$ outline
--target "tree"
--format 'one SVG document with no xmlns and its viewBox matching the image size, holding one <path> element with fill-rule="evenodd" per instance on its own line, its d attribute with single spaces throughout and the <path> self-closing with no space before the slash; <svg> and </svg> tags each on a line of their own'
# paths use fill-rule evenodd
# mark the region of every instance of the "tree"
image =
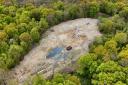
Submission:
<svg viewBox="0 0 128 85">
<path fill-rule="evenodd" d="M 119 81 L 114 84 L 116 85 L 126 85 L 126 84 L 120 81 Z"/>
<path fill-rule="evenodd" d="M 14 17 L 16 13 L 16 7 L 14 6 L 9 6 L 9 15 Z"/>
<path fill-rule="evenodd" d="M 56 74 L 53 79 L 52 78 L 51 84 L 56 85 L 62 85 L 60 84 L 65 85 L 81 85 L 79 80 L 76 76 L 72 76 L 68 74 L 63 75 L 65 74 Z"/>
<path fill-rule="evenodd" d="M 93 44 L 97 45 L 105 43 L 104 42 L 103 36 L 96 36 Z"/>
<path fill-rule="evenodd" d="M 122 33 L 118 33 L 115 35 L 115 39 L 118 43 L 122 44 L 126 43 L 128 38 L 126 33 L 120 32 Z"/>
<path fill-rule="evenodd" d="M 78 18 L 79 7 L 75 4 L 71 4 L 73 5 L 69 5 L 71 6 L 67 8 L 68 14 L 68 19 L 73 19 Z"/>
<path fill-rule="evenodd" d="M 115 82 L 122 81 L 122 82 L 126 80 L 126 74 L 122 71 L 122 67 L 118 65 L 119 64 L 113 61 L 107 61 L 109 62 L 102 63 L 97 67 L 96 72 L 93 76 L 92 80 L 92 84 L 95 85 L 105 84 L 112 85 L 110 84 L 115 85 Z"/>
<path fill-rule="evenodd" d="M 122 58 L 128 59 L 128 48 L 123 49 L 119 54 L 119 57 Z"/>
<path fill-rule="evenodd" d="M 4 29 L 6 33 L 7 33 L 10 38 L 15 38 L 18 34 L 18 30 L 16 28 L 16 24 L 15 23 L 11 23 L 4 28 Z"/>
<path fill-rule="evenodd" d="M 124 30 L 125 26 L 126 28 L 126 24 L 125 20 L 118 15 L 115 15 L 111 18 L 113 22 L 113 28 L 117 29 L 115 30 L 116 32 Z"/>
<path fill-rule="evenodd" d="M 110 53 L 116 53 L 117 51 L 117 42 L 113 40 L 109 40 L 111 41 L 107 41 L 104 46 Z"/>
<path fill-rule="evenodd" d="M 117 13 L 117 4 L 115 4 L 115 3 L 104 0 L 103 0 L 101 4 L 101 12 L 111 15 L 113 15 Z"/>
<path fill-rule="evenodd" d="M 30 42 L 31 41 L 31 37 L 29 33 L 26 32 L 22 33 L 19 37 L 19 38 L 21 41 Z"/>
<path fill-rule="evenodd" d="M 88 3 L 88 11 L 87 9 L 88 12 L 87 13 L 88 17 L 94 17 L 98 14 L 100 9 L 99 10 L 100 7 L 98 6 L 100 5 L 95 2 L 90 2 L 92 3 Z"/>
<path fill-rule="evenodd" d="M 30 32 L 32 28 L 36 27 L 40 30 L 41 29 L 39 23 L 40 22 L 35 21 L 35 19 L 33 17 L 32 20 L 28 23 L 30 24 L 26 25 L 27 29 L 27 32 Z"/>
<path fill-rule="evenodd" d="M 55 82 L 59 84 L 60 83 L 64 82 L 64 78 L 63 75 L 59 74 L 54 75 L 54 78 L 52 80 L 52 82 Z"/>
<path fill-rule="evenodd" d="M 64 19 L 64 12 L 62 11 L 56 11 L 55 13 L 55 17 L 57 20 L 56 19 L 57 23 L 58 23 L 63 21 Z"/>
<path fill-rule="evenodd" d="M 21 41 L 20 43 L 21 44 L 19 45 L 23 47 L 24 51 L 28 51 L 30 47 L 28 43 L 23 41 Z"/>
<path fill-rule="evenodd" d="M 64 3 L 62 1 L 58 1 L 58 2 L 53 3 L 53 8 L 56 10 L 64 10 Z"/>
<path fill-rule="evenodd" d="M 5 32 L 1 31 L 0 34 L 0 41 L 6 41 L 8 36 L 7 35 Z"/>
<path fill-rule="evenodd" d="M 16 22 L 21 23 L 29 23 L 29 21 L 31 21 L 29 16 L 30 12 L 28 11 L 22 11 L 22 13 L 19 17 L 18 21 Z"/>
<path fill-rule="evenodd" d="M 0 53 L 6 53 L 8 51 L 9 45 L 6 43 L 8 42 L 0 41 Z"/>
<path fill-rule="evenodd" d="M 21 23 L 17 25 L 17 27 L 19 34 L 26 32 L 31 30 L 27 24 L 25 23 Z"/>
<path fill-rule="evenodd" d="M 14 21 L 13 17 L 12 17 L 8 15 L 9 16 L 4 17 L 4 22 L 8 24 L 15 22 Z"/>
<path fill-rule="evenodd" d="M 47 21 L 45 20 L 47 19 L 41 18 L 41 20 L 39 22 L 40 31 L 45 31 L 49 26 Z"/>
<path fill-rule="evenodd" d="M 124 7 L 126 7 L 126 4 L 122 1 L 120 1 L 116 3 L 117 5 L 117 6 L 118 12 L 117 10 L 118 13 L 123 10 Z"/>
<path fill-rule="evenodd" d="M 10 56 L 16 60 L 17 62 L 19 60 L 21 55 L 23 52 L 24 51 L 22 47 L 18 45 L 10 45 L 9 52 L 8 51 L 9 55 Z"/>
<path fill-rule="evenodd" d="M 79 78 L 76 76 L 69 76 L 68 79 L 69 80 L 76 84 L 77 85 L 81 85 Z"/>
<path fill-rule="evenodd" d="M 114 30 L 115 32 L 115 28 L 113 28 L 113 24 L 114 24 L 112 20 L 111 19 L 103 18 L 102 20 L 101 18 L 101 23 L 99 25 L 99 30 L 104 33 L 113 33 Z"/>
<path fill-rule="evenodd" d="M 41 17 L 41 11 L 38 9 L 32 9 L 30 12 L 30 16 L 31 20 L 33 17 L 36 21 L 40 21 Z"/>
<path fill-rule="evenodd" d="M 120 13 L 118 14 L 126 20 L 128 19 L 128 7 L 124 7 L 122 11 L 118 12 Z"/>
<path fill-rule="evenodd" d="M 120 81 L 121 81 L 120 79 L 116 78 L 118 75 L 118 77 L 122 78 L 121 77 L 125 78 L 124 72 L 122 75 L 119 74 L 119 77 L 118 74 L 117 73 L 119 72 L 115 73 L 117 72 L 113 73 L 109 73 L 101 72 L 97 74 L 96 73 L 95 78 L 96 78 L 98 79 L 94 79 L 92 82 L 93 85 L 103 85 L 101 84 L 105 85 L 103 84 L 110 85 L 115 85 L 115 82 Z M 124 81 L 122 81 L 122 82 L 123 82 Z"/>
<path fill-rule="evenodd" d="M 8 69 L 7 66 L 8 66 L 6 62 L 8 61 L 8 57 L 7 54 L 3 53 L 1 53 L 0 56 L 0 68 L 4 69 Z"/>
<path fill-rule="evenodd" d="M 95 54 L 101 57 L 105 56 L 107 51 L 102 45 L 97 46 L 94 50 Z"/>
<path fill-rule="evenodd" d="M 55 13 L 55 10 L 51 8 L 47 8 L 41 7 L 40 10 L 41 8 L 42 18 L 47 18 L 47 16 L 48 16 Z"/>
<path fill-rule="evenodd" d="M 40 38 L 40 33 L 39 33 L 37 28 L 33 28 L 30 33 L 31 36 L 33 41 L 36 42 L 38 42 Z"/>
<path fill-rule="evenodd" d="M 107 61 L 109 62 L 102 63 L 99 65 L 96 71 L 97 72 L 107 72 L 105 73 L 110 72 L 121 71 L 121 69 L 122 71 L 121 66 L 117 65 L 119 64 L 113 61 Z"/>
<path fill-rule="evenodd" d="M 46 85 L 46 81 L 44 80 L 42 76 L 36 75 L 38 76 L 33 77 L 32 80 L 32 85 Z"/>
<path fill-rule="evenodd" d="M 95 71 L 97 67 L 97 62 L 94 61 L 97 60 L 97 56 L 94 54 L 87 54 L 82 56 L 81 56 L 78 62 L 79 66 L 80 65 L 78 70 L 77 71 L 77 72 L 80 76 L 85 77 L 85 76 L 89 78 L 87 79 L 90 79 L 92 75 L 90 74 L 94 72 L 95 72 Z"/>
</svg>

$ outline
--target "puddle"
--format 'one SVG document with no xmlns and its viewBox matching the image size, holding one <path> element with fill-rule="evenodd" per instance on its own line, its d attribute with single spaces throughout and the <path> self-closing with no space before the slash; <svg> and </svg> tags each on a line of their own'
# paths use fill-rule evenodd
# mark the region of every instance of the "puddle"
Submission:
<svg viewBox="0 0 128 85">
<path fill-rule="evenodd" d="M 56 47 L 54 48 L 49 51 L 47 56 L 45 57 L 48 58 L 52 58 L 56 60 L 58 60 L 62 57 L 64 56 L 61 56 L 65 53 L 63 53 L 64 49 L 63 47 Z"/>
<path fill-rule="evenodd" d="M 68 57 L 70 53 L 71 48 L 70 50 L 69 47 L 65 48 L 67 47 L 56 47 L 52 49 L 48 52 L 48 53 L 46 57 L 48 60 L 50 58 L 55 60 L 56 61 L 65 61 Z M 68 48 L 69 50 L 67 50 Z"/>
</svg>

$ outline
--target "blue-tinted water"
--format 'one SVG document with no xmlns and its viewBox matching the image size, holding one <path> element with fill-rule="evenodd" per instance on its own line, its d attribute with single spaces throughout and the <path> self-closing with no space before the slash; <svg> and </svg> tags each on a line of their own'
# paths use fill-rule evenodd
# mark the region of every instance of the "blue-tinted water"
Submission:
<svg viewBox="0 0 128 85">
<path fill-rule="evenodd" d="M 48 53 L 47 58 L 52 58 L 56 60 L 63 61 L 65 60 L 68 55 L 68 53 L 66 52 L 64 52 L 64 48 L 62 47 L 58 47 L 54 48 Z"/>
<path fill-rule="evenodd" d="M 54 48 L 48 53 L 47 58 L 49 58 L 53 57 L 58 54 L 62 52 L 61 51 L 64 49 L 60 47 L 55 47 L 57 48 Z"/>
</svg>

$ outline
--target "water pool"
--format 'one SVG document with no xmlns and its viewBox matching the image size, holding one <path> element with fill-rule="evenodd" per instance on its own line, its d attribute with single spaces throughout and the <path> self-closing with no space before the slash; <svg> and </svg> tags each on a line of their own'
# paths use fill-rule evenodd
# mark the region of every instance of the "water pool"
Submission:
<svg viewBox="0 0 128 85">
<path fill-rule="evenodd" d="M 66 52 L 64 47 L 56 47 L 52 49 L 48 52 L 48 53 L 46 57 L 47 58 L 51 58 L 59 61 L 63 61 L 67 58 L 68 54 L 68 52 Z"/>
</svg>

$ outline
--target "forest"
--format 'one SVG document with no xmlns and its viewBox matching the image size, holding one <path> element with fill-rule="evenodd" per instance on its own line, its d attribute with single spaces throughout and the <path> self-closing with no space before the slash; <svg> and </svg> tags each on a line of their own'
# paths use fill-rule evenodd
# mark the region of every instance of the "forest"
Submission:
<svg viewBox="0 0 128 85">
<path fill-rule="evenodd" d="M 18 85 L 17 81 L 7 81 L 2 78 L 2 71 L 8 71 L 13 68 L 17 65 L 23 60 L 25 55 L 33 48 L 33 46 L 38 44 L 41 38 L 41 35 L 47 31 L 51 27 L 65 21 L 72 20 L 80 18 L 92 18 L 97 19 L 100 21 L 98 25 L 98 29 L 103 35 L 95 38 L 94 42 L 89 45 L 89 52 L 81 56 L 80 57 L 76 64 L 77 65 L 76 69 L 73 74 L 61 73 L 56 73 L 53 77 L 49 79 L 45 79 L 42 75 L 37 75 L 30 77 L 25 81 L 23 85 L 128 85 L 128 29 L 128 0 L 76 0 L 72 2 L 68 1 L 60 0 L 56 0 L 51 3 L 43 4 L 38 6 L 32 3 L 27 3 L 23 5 L 19 5 L 18 0 L 10 0 L 10 4 L 5 4 L 7 0 L 0 0 L 0 85 Z"/>
</svg>

